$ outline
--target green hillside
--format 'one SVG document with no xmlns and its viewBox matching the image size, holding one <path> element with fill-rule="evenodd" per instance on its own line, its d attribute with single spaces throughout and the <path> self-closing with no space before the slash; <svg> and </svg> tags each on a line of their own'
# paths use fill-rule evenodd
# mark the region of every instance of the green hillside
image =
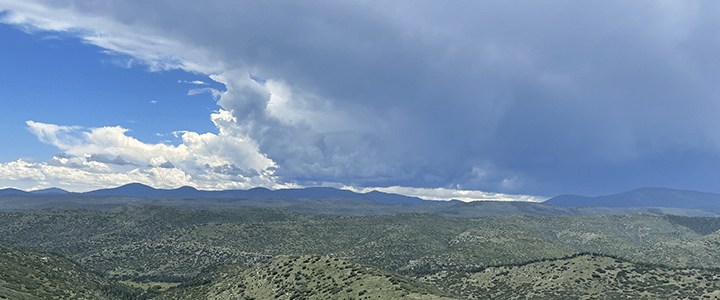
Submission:
<svg viewBox="0 0 720 300">
<path fill-rule="evenodd" d="M 328 257 L 314 256 L 281 256 L 250 268 L 237 266 L 223 266 L 200 276 L 201 280 L 196 280 L 162 294 L 157 299 L 325 299 L 451 299 L 443 293 L 384 270 L 374 267 Z"/>
<path fill-rule="evenodd" d="M 586 254 L 562 259 L 542 261 L 519 265 L 491 267 L 475 272 L 443 271 L 419 278 L 421 281 L 438 286 L 462 299 L 716 299 L 720 298 L 720 273 L 716 270 L 682 268 L 678 269 L 651 265 L 633 263 L 625 260 L 598 255 Z"/>
<path fill-rule="evenodd" d="M 223 280 L 242 280 L 242 286 L 250 287 L 260 274 L 285 271 L 275 267 L 276 261 L 293 257 L 321 257 L 331 264 L 321 271 L 317 262 L 296 267 L 316 270 L 318 274 L 346 266 L 336 265 L 336 261 L 369 266 L 395 274 L 393 278 L 417 278 L 456 297 L 455 289 L 470 289 L 474 286 L 450 288 L 456 282 L 447 278 L 471 278 L 478 271 L 497 266 L 516 266 L 559 259 L 583 253 L 596 253 L 638 265 L 662 265 L 668 268 L 715 269 L 720 267 L 720 219 L 704 217 L 683 217 L 653 214 L 590 216 L 540 216 L 524 215 L 469 217 L 440 216 L 426 213 L 411 213 L 365 216 L 355 216 L 301 213 L 275 208 L 239 210 L 187 210 L 154 206 L 150 207 L 125 207 L 104 211 L 81 210 L 0 212 L 0 242 L 38 253 L 55 253 L 64 257 L 95 275 L 85 275 L 92 284 L 66 283 L 92 291 L 113 289 L 118 291 L 133 286 L 145 288 L 149 295 L 179 284 L 184 287 L 163 293 L 208 293 L 210 287 Z M 298 281 L 290 287 L 279 282 L 275 290 L 303 290 L 304 295 L 313 294 L 328 284 L 311 281 Z M 48 292 L 31 285 L 3 289 L 31 297 L 29 290 Z M 261 290 L 248 290 L 244 296 L 263 298 Z M 227 266 L 222 276 L 213 271 L 223 265 Z M 21 278 L 54 278 L 39 274 Z M 31 265 L 30 270 L 42 270 L 41 265 Z M 255 278 L 245 273 L 255 269 Z M 338 285 L 347 284 L 333 276 Z M 499 278 L 512 275 L 503 271 Z M 6 285 L 15 282 L 3 279 Z M 523 287 L 505 286 L 516 290 Z"/>
<path fill-rule="evenodd" d="M 596 216 L 493 216 L 473 218 L 439 216 L 423 213 L 370 216 L 346 216 L 298 213 L 280 209 L 266 209 L 211 211 L 184 210 L 161 207 L 127 207 L 106 211 L 73 210 L 69 211 L 29 211 L 0 213 L 0 241 L 34 251 L 58 253 L 109 279 L 139 281 L 182 282 L 191 278 L 207 267 L 219 264 L 254 265 L 280 255 L 327 255 L 371 265 L 408 275 L 430 272 L 450 268 L 469 268 L 556 258 L 583 252 L 599 253 L 620 257 L 634 262 L 664 264 L 674 267 L 720 267 L 720 236 L 715 232 L 720 226 L 716 218 L 678 218 L 673 216 L 648 214 Z"/>
<path fill-rule="evenodd" d="M 121 284 L 106 280 L 85 270 L 64 258 L 49 254 L 38 254 L 25 251 L 2 244 L 0 244 L 0 299 L 10 299 L 17 300 L 26 299 L 30 300 L 39 299 L 148 299 L 152 294 L 131 288 Z"/>
</svg>

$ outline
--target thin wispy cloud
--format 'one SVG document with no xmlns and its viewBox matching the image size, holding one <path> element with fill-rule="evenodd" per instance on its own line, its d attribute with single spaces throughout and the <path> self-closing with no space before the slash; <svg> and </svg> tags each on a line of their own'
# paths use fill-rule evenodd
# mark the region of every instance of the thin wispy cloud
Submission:
<svg viewBox="0 0 720 300">
<path fill-rule="evenodd" d="M 197 85 L 208 85 L 208 83 L 199 80 L 189 81 L 183 80 L 179 80 L 178 83 L 194 84 Z"/>
<path fill-rule="evenodd" d="M 218 99 L 222 96 L 222 92 L 218 91 L 217 89 L 209 88 L 201 88 L 197 89 L 193 89 L 189 90 L 187 95 L 190 96 L 202 94 L 207 94 L 205 93 L 212 95 L 214 99 Z"/>
</svg>

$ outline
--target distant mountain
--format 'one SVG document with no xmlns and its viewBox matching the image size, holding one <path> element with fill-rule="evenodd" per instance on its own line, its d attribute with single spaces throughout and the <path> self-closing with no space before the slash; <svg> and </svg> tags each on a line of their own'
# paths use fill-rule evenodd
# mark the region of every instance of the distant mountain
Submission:
<svg viewBox="0 0 720 300">
<path fill-rule="evenodd" d="M 53 188 L 42 189 L 40 190 L 36 190 L 28 192 L 28 193 L 36 195 L 65 195 L 72 194 L 72 193 L 62 189 L 53 187 Z"/>
<path fill-rule="evenodd" d="M 102 189 L 81 193 L 72 193 L 56 187 L 28 192 L 12 188 L 0 189 L 0 197 L 41 196 L 87 196 L 149 198 L 178 198 L 174 203 L 178 201 L 190 201 L 203 208 L 202 204 L 191 199 L 216 199 L 211 206 L 225 205 L 217 199 L 247 200 L 286 200 L 306 202 L 312 200 L 366 200 L 375 201 L 383 204 L 400 205 L 464 204 L 459 200 L 445 201 L 424 200 L 420 198 L 376 191 L 361 193 L 329 187 L 316 187 L 272 190 L 260 187 L 244 190 L 203 191 L 187 186 L 174 189 L 157 189 L 137 182 L 113 188 Z M 614 212 L 608 212 L 602 209 L 598 212 L 580 211 L 570 214 L 591 215 L 602 212 L 607 213 L 630 213 L 626 208 L 657 208 L 695 210 L 697 211 L 664 211 L 664 213 L 697 215 L 700 209 L 715 214 L 720 213 L 720 194 L 665 188 L 641 188 L 631 191 L 617 194 L 592 197 L 577 195 L 562 195 L 554 197 L 542 203 L 546 208 L 551 206 L 573 208 L 579 207 L 620 208 L 625 210 Z M 159 200 L 136 200 L 130 201 L 136 204 Z M 35 202 L 26 200 L 21 203 L 29 205 Z M 494 206 L 507 205 L 500 202 Z M 91 200 L 78 200 L 73 201 L 87 202 Z"/>
<path fill-rule="evenodd" d="M 29 195 L 30 193 L 18 189 L 10 188 L 6 188 L 4 189 L 0 189 L 0 196 L 12 196 L 25 195 Z"/>
<path fill-rule="evenodd" d="M 552 198 L 543 203 L 565 207 L 593 206 L 598 207 L 663 207 L 688 209 L 709 208 L 715 208 L 720 207 L 720 194 L 683 190 L 678 190 L 667 188 L 641 188 L 632 191 L 611 195 L 591 197 L 576 195 L 563 195 Z"/>
<path fill-rule="evenodd" d="M 105 196 L 114 196 L 137 197 L 179 197 L 194 198 L 201 197 L 199 191 L 191 187 L 183 187 L 176 189 L 156 189 L 149 186 L 138 183 L 133 183 L 113 188 L 95 190 L 83 193 L 84 195 Z"/>
<path fill-rule="evenodd" d="M 49 188 L 45 189 L 30 191 L 25 191 L 17 189 L 12 188 L 0 189 L 0 197 L 5 196 L 12 196 L 35 195 L 68 195 L 73 193 L 66 191 L 62 189 L 52 187 L 54 188 Z"/>
<path fill-rule="evenodd" d="M 312 187 L 300 189 L 287 189 L 271 190 L 261 187 L 244 190 L 202 191 L 188 186 L 172 189 L 157 189 L 138 183 L 133 183 L 114 188 L 102 189 L 83 193 L 84 195 L 105 196 L 144 197 L 164 197 L 197 198 L 236 199 L 250 199 L 255 200 L 274 199 L 295 200 L 300 201 L 329 199 L 352 200 L 373 200 L 381 203 L 392 204 L 425 205 L 441 203 L 459 203 L 459 200 L 447 201 L 434 201 L 424 200 L 420 198 L 374 191 L 367 193 L 360 193 L 328 187 Z"/>
</svg>

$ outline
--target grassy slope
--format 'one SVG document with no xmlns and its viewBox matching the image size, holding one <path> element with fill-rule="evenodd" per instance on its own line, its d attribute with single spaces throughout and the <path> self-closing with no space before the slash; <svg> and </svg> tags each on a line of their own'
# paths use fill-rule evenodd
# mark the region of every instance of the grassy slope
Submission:
<svg viewBox="0 0 720 300">
<path fill-rule="evenodd" d="M 156 299 L 451 299 L 443 293 L 384 270 L 374 267 L 328 257 L 314 256 L 280 256 L 268 262 L 249 268 L 237 266 L 226 266 L 218 268 L 206 275 L 200 277 L 204 279 L 167 291 Z"/>
<path fill-rule="evenodd" d="M 64 258 L 53 255 L 32 253 L 2 244 L 0 244 L 0 299 L 143 299 L 147 294 L 119 284 L 111 282 L 87 271 Z"/>
<path fill-rule="evenodd" d="M 253 266 L 226 265 L 209 269 L 191 281 L 166 291 L 153 299 L 350 299 L 471 299 L 581 299 L 602 298 L 663 299 L 667 298 L 688 299 L 720 299 L 720 274 L 718 270 L 662 267 L 655 265 L 633 263 L 627 260 L 600 255 L 583 254 L 559 259 L 545 259 L 529 263 L 489 267 L 473 270 L 448 269 L 418 277 L 416 282 L 382 269 L 326 256 L 279 256 L 269 261 Z M 0 244 L 0 299 L 145 299 L 151 296 L 87 272 L 65 259 L 52 255 L 40 255 Z M 447 292 L 450 296 L 427 286 L 436 286 Z"/>
</svg>

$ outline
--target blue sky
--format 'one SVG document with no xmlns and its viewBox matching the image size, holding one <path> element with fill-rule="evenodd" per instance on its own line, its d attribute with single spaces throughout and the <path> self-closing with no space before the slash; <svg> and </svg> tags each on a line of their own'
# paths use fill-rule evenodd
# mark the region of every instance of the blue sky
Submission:
<svg viewBox="0 0 720 300">
<path fill-rule="evenodd" d="M 719 51 L 720 4 L 712 1 L 606 1 L 594 3 L 571 1 L 454 1 L 446 3 L 407 1 L 380 2 L 354 1 L 132 1 L 10 1 L 0 1 L 0 186 L 33 189 L 55 186 L 76 192 L 137 182 L 164 189 L 188 185 L 201 189 L 322 186 L 346 187 L 362 191 L 373 189 L 436 198 L 537 200 L 564 193 L 592 195 L 609 194 L 649 186 L 720 192 Z"/>
<path fill-rule="evenodd" d="M 205 76 L 174 70 L 159 72 L 149 72 L 146 66 L 131 63 L 133 58 L 117 54 L 109 55 L 101 48 L 84 43 L 71 35 L 65 35 L 49 32 L 30 33 L 21 31 L 15 26 L 1 24 L 3 53 L 1 83 L 3 120 L 1 129 L 2 136 L 13 137 L 13 141 L 21 142 L 16 147 L 11 143 L 5 144 L 0 159 L 7 161 L 25 157 L 44 161 L 52 158 L 60 150 L 50 145 L 39 143 L 36 136 L 28 133 L 26 121 L 31 120 L 47 123 L 88 127 L 119 126 L 129 129 L 127 135 L 152 143 L 167 142 L 178 145 L 179 140 L 172 135 L 173 131 L 190 130 L 205 132 L 218 132 L 208 116 L 211 112 L 219 109 L 211 95 L 207 94 L 188 96 L 188 90 L 199 87 L 223 88 Z"/>
</svg>

